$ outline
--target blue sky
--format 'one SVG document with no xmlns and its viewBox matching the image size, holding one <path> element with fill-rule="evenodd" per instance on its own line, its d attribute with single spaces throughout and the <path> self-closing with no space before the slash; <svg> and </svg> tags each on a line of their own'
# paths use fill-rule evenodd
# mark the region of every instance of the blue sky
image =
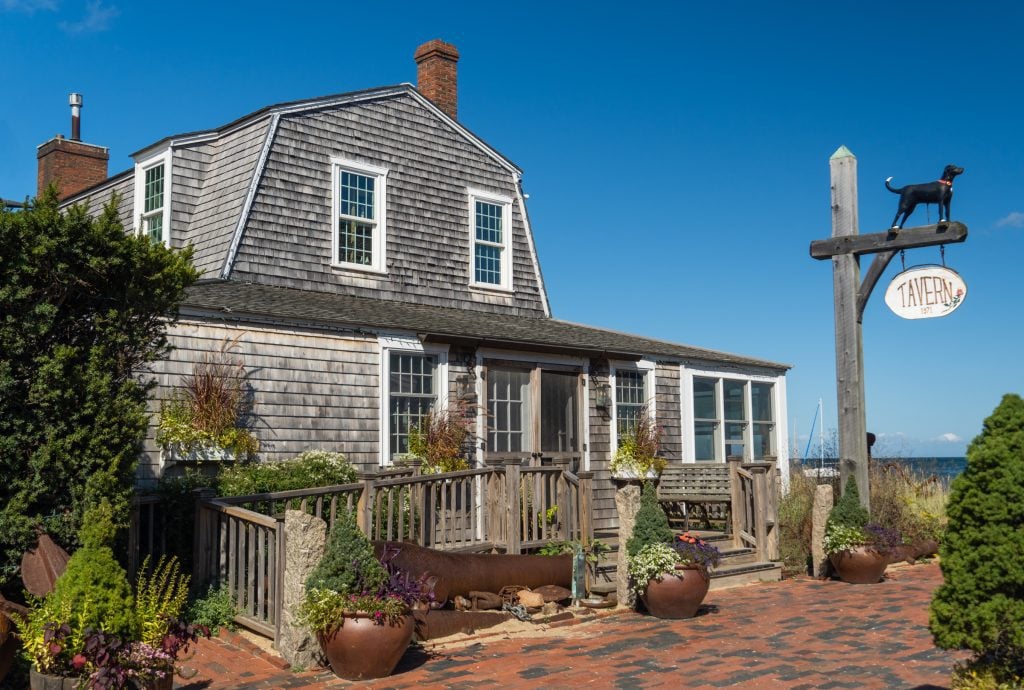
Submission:
<svg viewBox="0 0 1024 690">
<path fill-rule="evenodd" d="M 130 3 L 113 0 L 0 0 L 0 41 L 6 84 L 0 99 L 0 197 L 20 199 L 35 192 L 35 147 L 57 133 L 69 134 L 68 92 L 84 93 L 82 139 L 111 148 L 111 174 L 130 167 L 129 154 L 170 134 L 215 127 L 268 104 L 415 80 L 412 52 L 424 40 L 443 38 L 459 47 L 459 120 L 523 168 L 531 218 L 554 314 L 563 319 L 789 363 L 789 421 L 803 448 L 819 396 L 824 399 L 826 428 L 836 427 L 831 264 L 809 259 L 808 244 L 831 234 L 828 157 L 842 144 L 858 156 L 861 233 L 884 231 L 898 201 L 881 184 L 891 174 L 896 185 L 930 181 L 951 161 L 967 169 L 957 181 L 952 215 L 971 229 L 967 243 L 946 247 L 946 264 L 962 274 L 970 291 L 962 308 L 942 319 L 906 321 L 887 311 L 882 289 L 901 268 L 896 258 L 867 306 L 863 327 L 868 428 L 878 434 L 882 451 L 907 455 L 959 455 L 1005 392 L 1024 393 L 1024 370 L 1019 357 L 1024 311 L 1018 289 L 1024 245 L 1024 149 L 1021 145 L 1024 5 L 1018 2 L 734 2 L 728 3 L 480 2 Z M 906 266 L 940 262 L 938 248 L 908 251 Z M 937 220 L 919 207 L 908 226 Z"/>
</svg>

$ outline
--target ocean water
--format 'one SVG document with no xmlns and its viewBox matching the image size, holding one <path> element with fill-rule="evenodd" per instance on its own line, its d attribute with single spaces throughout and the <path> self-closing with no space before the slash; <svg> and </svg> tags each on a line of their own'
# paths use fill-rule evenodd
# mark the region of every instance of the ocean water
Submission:
<svg viewBox="0 0 1024 690">
<path fill-rule="evenodd" d="M 947 483 L 963 472 L 966 467 L 966 457 L 927 457 L 893 458 L 876 457 L 871 459 L 875 465 L 890 464 L 901 466 L 916 475 L 923 478 L 934 476 L 945 483 Z M 806 458 L 801 465 L 815 473 L 820 466 L 823 470 L 820 475 L 825 476 L 838 474 L 838 460 L 833 458 L 825 458 L 823 462 L 816 458 Z"/>
</svg>

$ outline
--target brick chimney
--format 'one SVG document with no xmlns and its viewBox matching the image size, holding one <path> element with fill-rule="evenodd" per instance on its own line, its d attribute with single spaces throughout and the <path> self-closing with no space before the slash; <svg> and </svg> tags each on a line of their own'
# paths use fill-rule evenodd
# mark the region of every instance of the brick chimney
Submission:
<svg viewBox="0 0 1024 690">
<path fill-rule="evenodd" d="M 52 181 L 56 182 L 59 198 L 62 200 L 107 179 L 107 169 L 109 154 L 108 148 L 80 142 L 80 111 L 82 104 L 82 97 L 78 94 L 70 94 L 69 101 L 72 111 L 72 139 L 65 139 L 60 133 L 52 139 L 39 146 L 37 150 L 38 169 L 37 180 L 37 195 L 41 195 L 46 186 Z"/>
<path fill-rule="evenodd" d="M 455 46 L 444 42 L 439 39 L 434 39 L 418 47 L 413 56 L 418 66 L 417 87 L 420 92 L 453 119 L 457 119 L 457 64 L 460 54 Z"/>
</svg>

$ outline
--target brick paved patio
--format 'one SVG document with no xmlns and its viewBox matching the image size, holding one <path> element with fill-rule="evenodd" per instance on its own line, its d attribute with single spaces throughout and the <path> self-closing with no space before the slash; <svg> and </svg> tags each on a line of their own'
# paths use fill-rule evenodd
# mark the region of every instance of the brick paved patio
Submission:
<svg viewBox="0 0 1024 690">
<path fill-rule="evenodd" d="M 270 655 L 255 657 L 250 647 L 235 637 L 203 641 L 191 664 L 200 672 L 189 681 L 178 680 L 177 689 L 193 690 L 362 687 L 413 688 L 475 688 L 480 687 L 567 688 L 584 685 L 596 688 L 814 688 L 915 689 L 948 688 L 952 664 L 964 656 L 935 649 L 926 625 L 930 594 L 942 579 L 937 563 L 890 568 L 888 580 L 874 586 L 798 579 L 709 593 L 701 614 L 690 620 L 666 621 L 627 612 L 582 624 L 549 630 L 541 637 L 489 637 L 468 644 L 409 650 L 393 677 L 380 681 L 351 684 L 322 670 L 297 673 L 282 669 L 283 661 Z"/>
</svg>

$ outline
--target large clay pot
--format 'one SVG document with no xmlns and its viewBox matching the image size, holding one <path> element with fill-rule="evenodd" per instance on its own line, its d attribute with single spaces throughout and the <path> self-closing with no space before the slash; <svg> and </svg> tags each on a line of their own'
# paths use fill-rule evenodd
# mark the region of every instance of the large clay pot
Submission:
<svg viewBox="0 0 1024 690">
<path fill-rule="evenodd" d="M 82 679 L 79 677 L 71 677 L 57 676 L 41 673 L 33 666 L 30 671 L 30 690 L 77 690 Z"/>
<path fill-rule="evenodd" d="M 391 674 L 409 645 L 415 628 L 415 623 L 412 615 L 405 615 L 396 623 L 378 623 L 370 616 L 355 614 L 345 617 L 341 626 L 329 635 L 322 633 L 318 635 L 322 649 L 327 657 L 332 670 L 338 677 L 350 680 L 360 680 L 386 677 Z"/>
<path fill-rule="evenodd" d="M 882 578 L 889 561 L 888 553 L 874 548 L 861 546 L 855 548 L 832 554 L 830 560 L 842 581 L 853 584 L 871 584 L 879 582 Z"/>
<path fill-rule="evenodd" d="M 926 539 L 914 543 L 912 546 L 915 559 L 916 558 L 922 558 L 931 556 L 937 553 L 939 548 L 938 540 Z"/>
<path fill-rule="evenodd" d="M 675 573 L 664 575 L 661 580 L 650 580 L 641 598 L 649 613 L 655 617 L 670 619 L 690 618 L 695 615 L 708 591 L 710 582 L 709 576 L 704 569 L 693 566 L 677 566 Z"/>
</svg>

